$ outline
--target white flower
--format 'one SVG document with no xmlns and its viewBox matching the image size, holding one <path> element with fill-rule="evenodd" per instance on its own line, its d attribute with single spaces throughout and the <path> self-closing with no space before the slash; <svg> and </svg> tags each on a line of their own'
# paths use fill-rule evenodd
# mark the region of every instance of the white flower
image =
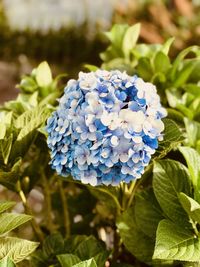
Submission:
<svg viewBox="0 0 200 267">
<path fill-rule="evenodd" d="M 138 78 L 135 83 L 135 85 L 138 91 L 137 93 L 137 97 L 140 99 L 145 99 L 147 104 L 154 102 L 158 103 L 159 101 L 159 96 L 157 95 L 157 91 L 155 86 L 153 84 L 144 82 L 141 78 Z"/>
<path fill-rule="evenodd" d="M 141 110 L 136 112 L 126 109 L 122 109 L 119 113 L 119 117 L 121 121 L 121 127 L 124 128 L 129 128 L 136 132 L 140 132 L 141 131 L 143 126 L 143 122 L 145 121 L 145 114 Z"/>
<path fill-rule="evenodd" d="M 114 130 L 119 127 L 120 127 L 121 121 L 117 112 L 113 112 L 109 113 L 106 111 L 104 111 L 101 117 L 101 120 L 102 124 L 109 127 L 109 129 Z"/>
<path fill-rule="evenodd" d="M 153 117 L 148 117 L 145 121 L 143 125 L 143 127 L 144 133 L 152 138 L 156 138 L 155 137 L 160 135 L 160 134 L 164 129 L 164 123 L 160 120 L 156 119 Z"/>
<path fill-rule="evenodd" d="M 97 70 L 96 72 L 97 76 L 105 78 L 103 79 L 105 80 L 109 80 L 111 76 L 111 73 L 109 71 L 103 70 Z"/>
<path fill-rule="evenodd" d="M 81 182 L 85 184 L 89 184 L 88 183 L 92 185 L 92 186 L 96 186 L 98 182 L 97 179 L 97 175 L 96 171 L 92 170 L 90 171 L 84 171 L 81 175 Z"/>
<path fill-rule="evenodd" d="M 94 90 L 92 89 L 96 88 L 97 84 L 97 81 L 95 76 L 93 72 L 89 73 L 85 73 L 81 72 L 79 75 L 79 77 L 81 80 L 79 84 L 80 88 L 86 90 Z"/>
<path fill-rule="evenodd" d="M 111 139 L 111 143 L 113 147 L 114 145 L 114 147 L 118 145 L 119 143 L 119 138 L 116 136 L 112 136 Z"/>
</svg>

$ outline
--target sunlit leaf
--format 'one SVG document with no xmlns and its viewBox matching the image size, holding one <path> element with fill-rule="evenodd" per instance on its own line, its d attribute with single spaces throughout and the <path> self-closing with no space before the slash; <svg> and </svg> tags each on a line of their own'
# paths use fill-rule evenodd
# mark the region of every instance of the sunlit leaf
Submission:
<svg viewBox="0 0 200 267">
<path fill-rule="evenodd" d="M 28 215 L 22 214 L 7 213 L 3 213 L 1 214 L 0 215 L 0 235 L 7 233 L 11 231 L 21 225 L 32 219 L 32 217 Z"/>
<path fill-rule="evenodd" d="M 34 242 L 26 240 L 13 237 L 4 237 L 6 238 L 1 237 L 0 240 L 0 248 L 1 246 L 0 253 L 0 259 L 5 258 L 3 257 L 8 257 L 15 263 L 22 261 L 24 259 L 36 249 L 39 244 L 36 242 Z"/>
<path fill-rule="evenodd" d="M 52 80 L 52 74 L 49 66 L 47 62 L 45 62 L 47 61 L 43 62 L 37 67 L 36 72 L 36 80 L 39 86 L 44 87 L 49 86 L 47 85 L 51 84 Z"/>
<path fill-rule="evenodd" d="M 124 36 L 122 45 L 122 49 L 125 55 L 125 57 L 129 57 L 131 51 L 135 46 L 139 36 L 140 32 L 140 24 L 138 23 L 128 28 Z"/>
<path fill-rule="evenodd" d="M 175 260 L 184 261 L 190 261 L 192 262 L 199 261 L 200 255 L 200 243 L 199 238 L 195 237 L 193 233 L 187 230 L 182 227 L 178 226 L 174 223 L 173 223 L 168 220 L 162 220 L 159 224 L 157 232 L 155 249 L 153 257 L 153 259 Z"/>
<path fill-rule="evenodd" d="M 186 227 L 190 227 L 189 220 L 187 215 L 185 211 L 179 201 L 178 195 L 181 191 L 189 195 L 191 194 L 191 190 L 188 171 L 184 165 L 179 162 L 173 160 L 165 159 L 167 160 L 162 160 L 154 162 L 153 177 L 153 189 L 158 202 L 160 205 L 165 215 L 173 221 L 177 223 Z"/>
</svg>

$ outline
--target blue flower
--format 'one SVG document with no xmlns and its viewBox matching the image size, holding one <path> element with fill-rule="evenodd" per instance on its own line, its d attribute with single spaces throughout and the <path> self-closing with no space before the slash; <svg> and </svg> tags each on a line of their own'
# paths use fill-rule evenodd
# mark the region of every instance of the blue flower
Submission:
<svg viewBox="0 0 200 267">
<path fill-rule="evenodd" d="M 102 184 L 109 185 L 117 185 L 122 181 L 128 183 L 132 180 L 140 178 L 158 146 L 158 140 L 162 139 L 162 134 L 164 127 L 162 120 L 167 114 L 165 109 L 161 106 L 160 99 L 153 84 L 144 82 L 142 79 L 136 76 L 130 77 L 125 72 L 96 70 L 96 72 L 85 73 L 80 72 L 78 80 L 70 80 L 65 89 L 64 94 L 59 101 L 58 109 L 51 116 L 48 120 L 46 129 L 48 134 L 47 143 L 51 152 L 51 165 L 59 174 L 65 176 L 71 174 L 74 179 L 94 186 Z"/>
</svg>

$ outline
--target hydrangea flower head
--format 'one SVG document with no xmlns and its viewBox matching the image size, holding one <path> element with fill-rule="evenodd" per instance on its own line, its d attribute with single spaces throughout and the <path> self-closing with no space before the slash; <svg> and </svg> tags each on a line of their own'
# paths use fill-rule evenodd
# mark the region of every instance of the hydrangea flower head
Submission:
<svg viewBox="0 0 200 267">
<path fill-rule="evenodd" d="M 74 179 L 94 186 L 99 184 L 112 185 L 117 185 L 122 181 L 128 183 L 134 179 L 140 178 L 158 146 L 158 141 L 162 139 L 162 133 L 164 129 L 164 125 L 161 119 L 166 116 L 166 110 L 161 106 L 159 97 L 153 84 L 144 82 L 142 79 L 136 76 L 131 77 L 124 72 L 98 70 L 95 72 L 86 73 L 80 72 L 78 80 L 70 80 L 65 89 L 64 94 L 60 100 L 58 108 L 48 120 L 46 129 L 48 133 L 47 143 L 51 151 L 51 162 L 52 168 L 56 170 L 59 175 L 68 176 L 70 173 Z"/>
</svg>

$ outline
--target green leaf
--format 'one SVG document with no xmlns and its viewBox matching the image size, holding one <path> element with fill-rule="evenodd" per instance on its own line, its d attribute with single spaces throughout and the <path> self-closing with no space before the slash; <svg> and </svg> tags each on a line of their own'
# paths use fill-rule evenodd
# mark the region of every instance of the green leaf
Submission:
<svg viewBox="0 0 200 267">
<path fill-rule="evenodd" d="M 75 267 L 97 267 L 97 265 L 94 259 L 89 259 L 91 260 L 87 260 L 74 265 L 72 266 Z"/>
<path fill-rule="evenodd" d="M 17 140 L 18 141 L 22 140 L 24 137 L 33 131 L 38 128 L 43 124 L 44 124 L 50 113 L 49 109 L 43 106 L 39 106 L 31 110 L 29 110 L 20 115 L 15 122 L 15 126 L 16 128 L 21 129 L 18 135 Z"/>
<path fill-rule="evenodd" d="M 193 84 L 189 83 L 188 85 L 188 83 L 184 85 L 183 88 L 186 92 L 190 93 L 197 97 L 200 96 L 200 86 L 196 84 Z"/>
<path fill-rule="evenodd" d="M 179 149 L 180 151 L 183 155 L 187 163 L 191 179 L 195 189 L 195 196 L 198 202 L 199 200 L 200 202 L 200 186 L 199 182 L 200 176 L 200 155 L 197 151 L 192 148 L 188 147 L 180 147 Z"/>
<path fill-rule="evenodd" d="M 200 50 L 198 46 L 193 46 L 189 47 L 180 52 L 173 63 L 173 64 L 172 68 L 170 72 L 170 76 L 169 76 L 171 80 L 172 81 L 176 80 L 176 73 L 179 67 L 182 63 L 183 59 L 190 53 L 192 52 L 196 54 L 195 55 L 199 57 L 200 55 Z"/>
<path fill-rule="evenodd" d="M 153 257 L 153 259 L 172 260 L 187 261 L 196 262 L 194 261 L 199 261 L 200 255 L 200 242 L 198 238 L 194 236 L 193 232 L 188 231 L 182 227 L 180 227 L 173 223 L 168 220 L 162 220 L 159 224 L 157 232 L 155 249 Z"/>
<path fill-rule="evenodd" d="M 176 161 L 167 159 L 167 160 L 158 161 L 154 163 L 153 174 L 153 189 L 158 202 L 166 215 L 170 219 L 178 224 L 183 225 L 190 228 L 189 219 L 185 211 L 182 207 L 179 201 L 179 192 L 183 192 L 190 196 L 191 190 L 188 171 L 184 165 Z"/>
<path fill-rule="evenodd" d="M 181 132 L 179 127 L 178 126 L 173 120 L 165 118 L 164 120 L 163 118 L 164 126 L 165 124 L 164 136 L 164 140 L 159 143 L 162 144 L 163 144 L 167 142 L 168 143 L 177 142 L 184 139 L 183 138 L 182 132 Z"/>
<path fill-rule="evenodd" d="M 52 80 L 52 74 L 49 66 L 47 62 L 45 62 L 47 61 L 43 62 L 37 67 L 36 72 L 36 80 L 39 86 L 41 87 L 45 87 L 51 84 Z"/>
<path fill-rule="evenodd" d="M 197 84 L 198 84 L 198 83 L 200 79 L 200 75 L 199 71 L 200 65 L 200 58 L 199 56 L 196 58 L 194 58 L 195 63 L 195 67 L 193 71 L 190 76 L 190 82 Z"/>
<path fill-rule="evenodd" d="M 103 67 L 106 61 L 107 62 L 109 63 L 111 61 L 116 59 L 117 60 L 118 58 L 123 56 L 123 54 L 121 50 L 118 51 L 117 48 L 114 47 L 114 43 L 113 46 L 111 45 L 107 48 L 105 52 L 100 53 L 100 57 L 103 61 L 104 62 Z M 122 59 L 124 60 L 123 58 L 119 58 L 122 60 Z M 119 47 L 118 49 L 120 49 Z"/>
<path fill-rule="evenodd" d="M 45 265 L 48 260 L 48 258 L 46 258 L 41 249 L 37 249 L 36 251 L 31 254 L 31 264 L 35 267 L 41 267 L 45 266 Z"/>
<path fill-rule="evenodd" d="M 2 111 L 1 110 L 0 116 L 0 120 L 2 124 L 9 125 L 11 124 L 13 112 L 12 111 L 10 112 L 4 111 L 6 112 Z"/>
<path fill-rule="evenodd" d="M 71 254 L 63 254 L 61 255 L 57 255 L 57 257 L 62 267 L 71 267 L 80 262 L 82 261 L 75 255 Z"/>
<path fill-rule="evenodd" d="M 5 258 L 3 257 L 8 257 L 15 263 L 22 261 L 24 259 L 36 249 L 39 244 L 39 243 L 26 240 L 13 237 L 9 237 L 3 238 L 1 236 L 0 241 L 0 259 Z"/>
<path fill-rule="evenodd" d="M 167 108 L 168 118 L 169 119 L 173 120 L 176 124 L 177 123 L 183 124 L 184 117 L 182 113 L 181 112 L 176 110 L 172 108 Z M 179 131 L 181 134 L 180 128 Z"/>
<path fill-rule="evenodd" d="M 177 107 L 177 105 L 180 101 L 180 100 L 177 95 L 176 96 L 177 90 L 174 88 L 170 89 L 168 89 L 165 91 L 167 99 L 168 102 L 170 107 L 175 108 Z"/>
<path fill-rule="evenodd" d="M 156 158 L 161 158 L 165 156 L 168 152 L 177 146 L 180 142 L 184 140 L 182 133 L 180 130 L 180 129 L 176 123 L 173 120 L 169 119 L 165 118 L 167 119 L 163 119 L 164 125 L 165 125 L 164 136 L 163 141 L 161 141 L 159 142 L 159 146 L 156 152 L 155 157 Z"/>
<path fill-rule="evenodd" d="M 21 89 L 24 93 L 32 93 L 37 90 L 38 86 L 36 82 L 33 78 L 34 77 L 25 76 L 21 81 L 19 85 L 16 86 Z"/>
<path fill-rule="evenodd" d="M 69 253 L 74 254 L 75 252 L 75 251 L 80 244 L 81 243 L 85 241 L 88 237 L 85 235 L 73 235 L 75 236 L 71 236 L 64 241 L 64 250 Z M 60 252 L 59 254 L 61 254 Z"/>
<path fill-rule="evenodd" d="M 147 81 L 151 80 L 151 79 L 153 75 L 153 71 L 151 66 L 150 59 L 143 57 L 141 57 L 138 62 L 137 68 L 137 72 L 140 77 Z"/>
<path fill-rule="evenodd" d="M 127 24 L 115 24 L 112 28 L 110 32 L 106 32 L 104 33 L 111 42 L 116 49 L 120 51 L 122 46 L 123 39 L 126 32 L 129 27 Z"/>
<path fill-rule="evenodd" d="M 194 69 L 195 67 L 195 61 L 193 60 L 190 62 L 181 69 L 182 70 L 176 73 L 176 77 L 173 83 L 173 87 L 177 88 L 180 87 L 186 83 L 190 75 Z"/>
<path fill-rule="evenodd" d="M 179 199 L 183 207 L 189 216 L 192 220 L 198 222 L 200 225 L 200 204 L 190 197 L 183 193 L 180 193 L 179 195 Z"/>
<path fill-rule="evenodd" d="M 199 121 L 200 117 L 200 97 L 197 97 L 196 99 L 195 97 L 189 106 L 189 109 L 191 109 L 193 113 L 193 119 Z"/>
<path fill-rule="evenodd" d="M 5 140 L 0 140 L 0 148 L 4 162 L 5 165 L 6 163 L 7 165 L 8 161 L 11 151 L 13 139 L 13 134 L 9 134 L 11 135 L 9 137 L 4 139 Z"/>
<path fill-rule="evenodd" d="M 155 72 L 161 72 L 166 73 L 170 67 L 170 60 L 168 56 L 163 53 L 163 52 L 160 51 L 156 53 L 154 60 L 154 66 Z"/>
<path fill-rule="evenodd" d="M 131 253 L 142 262 L 151 263 L 153 253 L 154 245 L 154 240 L 149 237 L 142 232 L 138 227 L 136 224 L 134 211 L 131 206 L 129 209 L 125 211 L 122 215 L 118 217 L 116 224 L 123 242 L 128 251 Z"/>
<path fill-rule="evenodd" d="M 21 159 L 19 159 L 13 166 L 11 170 L 7 172 L 0 170 L 0 184 L 4 185 L 6 187 L 11 190 L 16 190 L 16 183 L 19 178 L 20 178 L 19 174 L 19 170 L 21 165 Z"/>
<path fill-rule="evenodd" d="M 36 107 L 38 104 L 38 91 L 37 91 L 32 94 L 30 96 L 28 100 L 28 104 L 29 103 L 31 107 Z"/>
<path fill-rule="evenodd" d="M 16 203 L 12 201 L 0 201 L 0 213 L 1 213 L 13 207 Z"/>
<path fill-rule="evenodd" d="M 88 236 L 84 241 L 79 244 L 74 253 L 82 260 L 90 259 L 91 258 L 102 252 L 104 252 L 105 249 L 99 241 L 93 236 Z"/>
<path fill-rule="evenodd" d="M 4 214 L 0 214 L 0 235 L 7 233 L 11 231 L 21 225 L 32 219 L 32 216 L 22 214 L 6 213 L 2 213 Z"/>
<path fill-rule="evenodd" d="M 118 70 L 123 71 L 127 71 L 127 73 L 132 73 L 132 71 L 133 71 L 131 66 L 130 65 L 126 63 L 124 58 L 118 58 L 118 57 L 113 59 L 108 62 L 102 64 L 102 68 L 108 70 L 112 70 L 117 68 Z"/>
<path fill-rule="evenodd" d="M 160 208 L 159 204 L 158 204 L 152 189 L 153 188 L 145 190 L 136 195 L 135 202 L 135 208 L 134 206 L 135 212 L 135 219 L 136 223 L 142 232 L 148 236 L 152 238 L 154 238 L 155 237 L 157 228 L 159 221 L 163 219 L 162 211 Z"/>
<path fill-rule="evenodd" d="M 199 139 L 200 141 L 200 123 L 195 121 L 189 120 L 188 118 L 184 118 L 185 128 L 186 126 L 187 139 L 189 140 L 187 140 L 189 144 L 189 146 L 195 147 L 195 148 L 197 147 L 197 143 Z"/>
<path fill-rule="evenodd" d="M 0 267 L 15 267 L 15 264 L 11 261 L 12 260 L 7 257 L 3 258 L 0 262 Z"/>
<path fill-rule="evenodd" d="M 6 134 L 6 125 L 4 123 L 0 122 L 0 141 L 2 138 L 3 140 Z"/>
<path fill-rule="evenodd" d="M 98 67 L 94 65 L 88 64 L 84 64 L 84 68 L 88 69 L 90 71 L 94 71 L 98 70 Z"/>
<path fill-rule="evenodd" d="M 105 250 L 106 251 L 101 252 L 93 257 L 98 267 L 105 267 L 105 263 L 108 258 L 110 253 L 109 252 Z"/>
<path fill-rule="evenodd" d="M 170 38 L 163 44 L 161 51 L 166 55 L 168 55 L 169 51 L 170 48 L 175 39 L 174 37 Z"/>
<path fill-rule="evenodd" d="M 43 248 L 43 252 L 44 254 L 47 258 L 53 255 L 59 254 L 63 253 L 64 249 L 64 240 L 61 235 L 60 233 L 54 233 L 56 234 L 52 234 L 45 239 L 44 241 Z"/>
<path fill-rule="evenodd" d="M 110 266 L 112 267 L 134 267 L 134 266 L 129 264 L 123 263 L 115 263 Z"/>
<path fill-rule="evenodd" d="M 134 48 L 138 39 L 140 32 L 141 25 L 138 23 L 128 28 L 124 36 L 122 45 L 122 49 L 124 53 L 125 57 L 129 57 L 130 55 L 131 50 Z"/>
<path fill-rule="evenodd" d="M 183 265 L 183 267 L 199 267 L 199 262 L 184 262 Z"/>
<path fill-rule="evenodd" d="M 156 72 L 158 73 L 155 73 L 151 79 L 151 82 L 154 84 L 161 83 L 165 83 L 166 82 L 166 78 L 165 74 L 161 72 Z"/>
</svg>

